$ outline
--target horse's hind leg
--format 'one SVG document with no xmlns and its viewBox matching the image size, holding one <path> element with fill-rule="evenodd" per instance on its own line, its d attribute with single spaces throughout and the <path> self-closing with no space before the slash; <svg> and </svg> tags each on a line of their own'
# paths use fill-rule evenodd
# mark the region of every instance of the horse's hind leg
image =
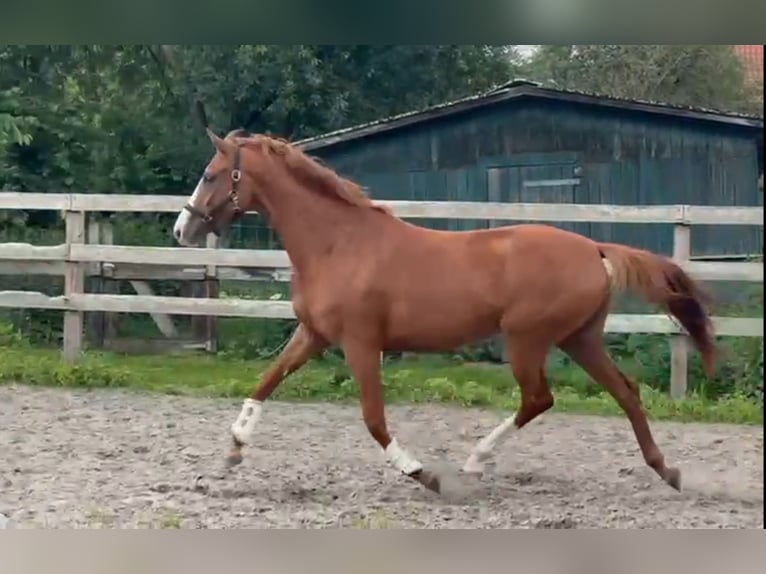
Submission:
<svg viewBox="0 0 766 574">
<path fill-rule="evenodd" d="M 622 373 L 605 351 L 603 344 L 603 328 L 606 317 L 605 309 L 598 317 L 558 346 L 584 369 L 595 381 L 603 385 L 625 412 L 631 424 L 646 463 L 666 482 L 680 492 L 681 484 L 681 472 L 676 468 L 666 466 L 663 455 L 654 440 L 645 414 L 642 408 L 637 385 Z"/>
<path fill-rule="evenodd" d="M 525 335 L 510 336 L 506 335 L 506 349 L 513 373 L 521 391 L 521 403 L 518 411 L 507 418 L 478 443 L 472 450 L 463 467 L 465 473 L 482 475 L 487 462 L 492 456 L 493 452 L 499 443 L 513 433 L 553 406 L 554 400 L 547 383 L 544 366 L 550 345 Z"/>
<path fill-rule="evenodd" d="M 311 358 L 325 349 L 328 345 L 325 341 L 302 324 L 299 324 L 285 347 L 276 359 L 264 373 L 249 399 L 245 399 L 242 409 L 238 417 L 231 427 L 233 442 L 232 449 L 226 460 L 228 466 L 239 464 L 242 460 L 242 447 L 252 441 L 253 435 L 261 414 L 262 404 L 285 378 L 299 369 Z"/>
</svg>

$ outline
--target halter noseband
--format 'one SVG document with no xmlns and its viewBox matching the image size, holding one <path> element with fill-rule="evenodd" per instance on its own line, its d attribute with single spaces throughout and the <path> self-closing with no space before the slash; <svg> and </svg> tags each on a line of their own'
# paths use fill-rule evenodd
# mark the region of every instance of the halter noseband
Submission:
<svg viewBox="0 0 766 574">
<path fill-rule="evenodd" d="M 220 231 L 213 220 L 213 216 L 220 211 L 229 203 L 233 204 L 234 212 L 233 220 L 243 213 L 240 207 L 238 195 L 238 184 L 241 179 L 240 162 L 240 150 L 237 146 L 235 153 L 233 168 L 230 175 L 231 179 L 231 188 L 226 196 L 206 213 L 199 210 L 190 204 L 186 204 L 183 209 L 189 211 L 191 215 L 200 219 L 206 224 L 209 230 L 217 236 L 220 236 Z"/>
</svg>

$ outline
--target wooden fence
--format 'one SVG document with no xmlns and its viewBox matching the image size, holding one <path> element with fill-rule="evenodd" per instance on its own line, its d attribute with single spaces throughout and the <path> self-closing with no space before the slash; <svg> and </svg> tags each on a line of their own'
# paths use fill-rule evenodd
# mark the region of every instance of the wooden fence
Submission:
<svg viewBox="0 0 766 574">
<path fill-rule="evenodd" d="M 178 212 L 188 198 L 179 196 L 0 193 L 0 209 L 57 210 L 64 214 L 66 225 L 66 243 L 48 247 L 14 243 L 0 244 L 0 271 L 31 274 L 63 275 L 66 280 L 64 296 L 47 296 L 38 292 L 0 291 L 0 307 L 54 309 L 64 311 L 63 357 L 74 361 L 83 349 L 84 312 L 149 313 L 163 332 L 174 329 L 164 318 L 173 315 L 279 318 L 294 318 L 290 301 L 219 299 L 213 293 L 203 298 L 155 296 L 141 280 L 151 278 L 198 280 L 223 279 L 250 280 L 268 278 L 280 281 L 289 280 L 290 262 L 284 251 L 219 249 L 209 242 L 207 248 L 143 247 L 111 245 L 104 228 L 86 222 L 86 214 L 96 212 Z M 398 216 L 405 218 L 442 218 L 558 222 L 584 222 L 674 224 L 674 258 L 695 278 L 707 281 L 742 281 L 763 283 L 763 262 L 691 261 L 690 226 L 702 224 L 763 226 L 763 207 L 730 207 L 679 205 L 655 206 L 626 206 L 559 204 L 509 204 L 470 202 L 429 202 L 389 201 L 380 203 L 389 205 Z M 685 395 L 687 384 L 687 338 L 675 323 L 665 315 L 611 314 L 607 322 L 607 331 L 613 333 L 657 333 L 669 335 L 672 355 L 670 395 L 678 397 Z M 720 336 L 763 337 L 763 318 L 713 317 L 716 330 Z M 85 279 L 89 274 L 133 279 L 137 295 L 85 293 Z"/>
</svg>

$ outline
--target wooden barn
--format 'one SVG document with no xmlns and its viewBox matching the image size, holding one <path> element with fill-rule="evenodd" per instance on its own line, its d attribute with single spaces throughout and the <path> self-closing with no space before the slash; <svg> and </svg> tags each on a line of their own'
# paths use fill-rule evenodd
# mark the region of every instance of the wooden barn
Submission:
<svg viewBox="0 0 766 574">
<path fill-rule="evenodd" d="M 363 184 L 374 199 L 630 204 L 763 205 L 763 194 L 757 183 L 763 168 L 763 118 L 619 99 L 551 88 L 524 81 L 514 81 L 490 92 L 303 140 L 298 143 L 341 173 Z M 693 228 L 693 256 L 732 256 L 761 253 L 763 240 L 760 230 L 747 227 L 702 226 Z M 672 230 L 669 225 L 576 223 L 561 225 L 600 240 L 617 241 L 668 254 L 672 253 Z M 442 221 L 420 220 L 421 224 L 450 229 L 474 228 L 489 225 L 482 221 Z"/>
</svg>

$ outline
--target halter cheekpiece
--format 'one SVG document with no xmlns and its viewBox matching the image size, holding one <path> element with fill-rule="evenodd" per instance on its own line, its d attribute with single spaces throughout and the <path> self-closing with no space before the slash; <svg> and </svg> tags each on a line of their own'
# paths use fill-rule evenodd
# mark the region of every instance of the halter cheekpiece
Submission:
<svg viewBox="0 0 766 574">
<path fill-rule="evenodd" d="M 235 219 L 243 213 L 239 205 L 238 190 L 238 185 L 241 179 L 240 160 L 240 148 L 237 146 L 235 154 L 233 167 L 230 174 L 231 180 L 231 189 L 223 199 L 211 208 L 206 213 L 199 210 L 190 204 L 186 204 L 183 209 L 189 211 L 192 216 L 199 218 L 207 225 L 209 230 L 217 236 L 220 236 L 220 231 L 215 224 L 212 217 L 230 203 L 233 205 Z"/>
</svg>

